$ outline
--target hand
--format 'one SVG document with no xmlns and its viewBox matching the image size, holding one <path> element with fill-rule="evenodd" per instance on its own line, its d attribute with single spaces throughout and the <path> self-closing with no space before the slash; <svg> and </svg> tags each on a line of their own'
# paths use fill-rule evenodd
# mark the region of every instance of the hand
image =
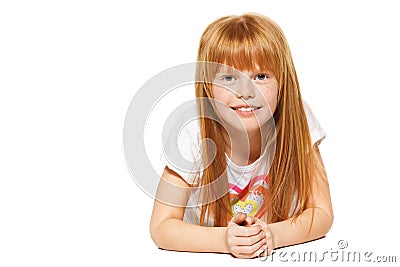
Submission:
<svg viewBox="0 0 400 267">
<path fill-rule="evenodd" d="M 267 240 L 266 239 L 266 234 L 263 230 L 263 225 L 259 224 L 256 224 L 256 219 L 253 217 L 249 217 L 244 213 L 237 213 L 228 224 L 227 228 L 226 237 L 226 241 L 229 253 L 238 258 L 253 258 L 258 256 L 264 251 Z"/>
<path fill-rule="evenodd" d="M 264 220 L 258 219 L 257 219 L 255 223 L 255 225 L 260 225 L 265 233 L 265 236 L 267 245 L 264 252 L 257 256 L 261 256 L 265 255 L 264 253 L 266 252 L 268 256 L 272 254 L 273 250 L 274 248 L 275 250 L 275 245 L 273 239 L 272 233 L 268 225 Z"/>
</svg>

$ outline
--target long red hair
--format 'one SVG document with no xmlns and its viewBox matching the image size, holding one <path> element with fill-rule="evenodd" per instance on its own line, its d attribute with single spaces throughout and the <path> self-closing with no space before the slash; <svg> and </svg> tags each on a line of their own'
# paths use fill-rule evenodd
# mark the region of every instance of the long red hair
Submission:
<svg viewBox="0 0 400 267">
<path fill-rule="evenodd" d="M 257 64 L 260 69 L 272 71 L 278 82 L 277 106 L 273 116 L 275 123 L 275 153 L 269 173 L 270 177 L 268 187 L 267 222 L 272 223 L 296 217 L 303 212 L 312 201 L 312 168 L 315 160 L 307 121 L 300 92 L 295 68 L 287 41 L 280 27 L 270 19 L 262 15 L 250 13 L 239 16 L 226 16 L 215 21 L 208 26 L 201 37 L 197 58 L 198 62 L 212 62 L 224 64 L 239 70 L 253 70 Z M 216 198 L 216 194 L 222 190 L 228 191 L 226 175 L 226 145 L 221 134 L 225 130 L 217 122 L 206 118 L 215 115 L 210 113 L 214 112 L 210 101 L 198 101 L 198 110 L 200 117 L 200 131 L 203 139 L 209 138 L 213 140 L 216 146 L 216 154 L 212 163 L 204 170 L 200 181 L 201 185 L 209 185 L 218 178 L 222 176 L 225 182 L 217 183 L 219 188 L 211 186 L 202 195 L 203 204 L 200 219 L 201 226 L 207 223 L 211 215 L 215 226 L 226 226 L 231 216 L 229 194 L 224 195 L 215 201 L 208 201 Z M 212 86 L 208 77 L 204 77 L 205 72 L 198 68 L 196 75 L 196 97 L 200 99 L 213 97 Z M 203 147 L 204 162 L 209 162 L 209 147 Z"/>
</svg>

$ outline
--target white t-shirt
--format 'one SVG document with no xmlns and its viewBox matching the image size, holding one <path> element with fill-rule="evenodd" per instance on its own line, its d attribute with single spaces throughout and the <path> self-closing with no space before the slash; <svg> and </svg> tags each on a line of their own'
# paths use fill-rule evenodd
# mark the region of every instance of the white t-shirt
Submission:
<svg viewBox="0 0 400 267">
<path fill-rule="evenodd" d="M 243 212 L 251 216 L 259 218 L 265 214 L 265 201 L 267 201 L 266 189 L 268 188 L 268 165 L 269 167 L 267 153 L 264 152 L 256 161 L 249 165 L 245 166 L 240 166 L 236 164 L 226 155 L 227 169 L 227 176 L 229 187 L 229 193 L 231 201 L 232 214 L 239 212 Z M 194 120 L 185 125 L 179 133 L 177 143 L 179 151 L 184 158 L 190 162 L 199 162 L 199 158 L 201 135 L 199 127 L 199 120 Z M 190 194 L 184 216 L 184 220 L 193 224 L 199 224 L 200 213 L 201 209 L 201 202 L 199 205 L 199 194 L 200 190 L 196 189 Z M 326 134 L 320 125 L 317 119 L 307 104 L 303 102 L 312 141 L 313 144 L 325 138 Z M 202 170 L 196 171 L 190 170 L 186 171 L 169 161 L 164 151 L 161 155 L 161 160 L 171 169 L 177 173 L 188 183 L 192 185 L 197 185 L 199 181 L 197 180 L 202 174 Z M 213 221 L 212 218 L 205 224 L 212 227 Z"/>
</svg>

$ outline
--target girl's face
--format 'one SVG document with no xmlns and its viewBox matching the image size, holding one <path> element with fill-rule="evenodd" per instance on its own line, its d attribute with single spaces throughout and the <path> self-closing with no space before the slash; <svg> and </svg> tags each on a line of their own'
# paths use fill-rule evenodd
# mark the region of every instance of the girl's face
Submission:
<svg viewBox="0 0 400 267">
<path fill-rule="evenodd" d="M 213 91 L 215 107 L 219 116 L 229 129 L 251 132 L 257 131 L 272 117 L 277 105 L 278 82 L 270 71 L 239 71 L 232 68 L 224 68 L 217 72 L 213 81 Z"/>
</svg>

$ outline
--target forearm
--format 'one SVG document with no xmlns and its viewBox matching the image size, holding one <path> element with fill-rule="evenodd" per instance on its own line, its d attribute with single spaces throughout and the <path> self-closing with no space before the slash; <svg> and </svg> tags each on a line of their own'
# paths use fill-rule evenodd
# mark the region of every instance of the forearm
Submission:
<svg viewBox="0 0 400 267">
<path fill-rule="evenodd" d="M 153 240 L 158 247 L 169 250 L 200 252 L 209 252 L 228 253 L 226 242 L 226 227 L 206 227 L 190 224 L 180 220 L 170 218 L 172 219 L 166 219 L 162 221 L 151 231 Z"/>
<path fill-rule="evenodd" d="M 312 209 L 306 209 L 295 221 L 287 220 L 275 223 L 269 224 L 272 234 L 275 248 L 287 246 L 301 243 L 320 238 L 324 236 L 329 230 L 332 224 L 333 219 L 331 215 L 330 215 L 322 209 L 318 208 L 314 208 L 314 217 L 312 225 L 311 230 L 309 231 L 312 218 Z"/>
</svg>

